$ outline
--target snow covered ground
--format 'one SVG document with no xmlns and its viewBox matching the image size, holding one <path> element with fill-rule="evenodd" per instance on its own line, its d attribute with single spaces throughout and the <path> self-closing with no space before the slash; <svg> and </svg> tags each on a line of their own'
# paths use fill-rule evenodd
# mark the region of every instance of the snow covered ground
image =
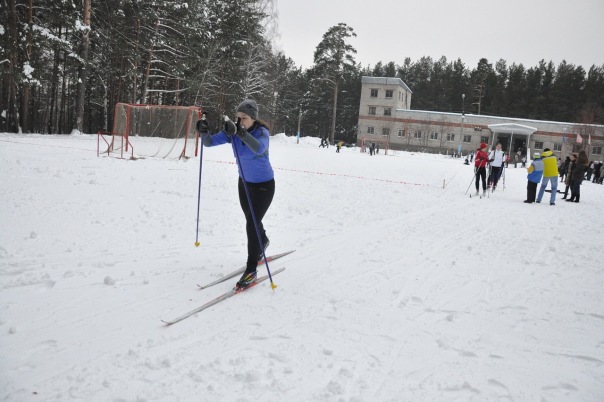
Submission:
<svg viewBox="0 0 604 402">
<path fill-rule="evenodd" d="M 199 158 L 186 161 L 159 159 L 122 160 L 96 156 L 96 135 L 49 136 L 0 134 L 0 401 L 603 401 L 604 393 L 604 186 L 584 182 L 580 203 L 525 204 L 526 172 L 522 168 L 506 170 L 505 186 L 486 199 L 470 198 L 464 194 L 472 177 L 472 167 L 445 156 L 404 153 L 370 156 L 354 148 L 319 148 L 317 138 L 272 137 L 271 157 L 276 173 L 276 197 L 264 221 L 271 241 L 267 255 L 294 249 L 295 253 L 268 265 L 272 269 L 287 268 L 273 279 L 278 286 L 273 292 L 266 282 L 168 328 L 161 321 L 187 312 L 233 287 L 235 279 L 202 291 L 197 287 L 241 266 L 245 260 L 244 223 L 236 192 L 237 169 L 229 146 L 204 149 L 199 230 L 200 247 L 195 248 Z"/>
</svg>

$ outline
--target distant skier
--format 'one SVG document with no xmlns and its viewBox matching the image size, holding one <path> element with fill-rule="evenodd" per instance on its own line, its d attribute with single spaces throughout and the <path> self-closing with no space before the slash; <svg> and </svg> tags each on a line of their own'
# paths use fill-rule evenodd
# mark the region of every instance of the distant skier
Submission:
<svg viewBox="0 0 604 402">
<path fill-rule="evenodd" d="M 486 169 L 488 162 L 488 155 L 486 152 L 487 144 L 482 142 L 477 150 L 475 157 L 475 181 L 476 191 L 475 196 L 479 196 L 479 178 L 482 182 L 483 195 L 486 195 L 486 188 L 487 190 L 486 181 Z"/>
<path fill-rule="evenodd" d="M 501 144 L 498 143 L 495 150 L 492 150 L 489 154 L 489 160 L 491 168 L 489 177 L 488 182 L 488 188 L 496 189 L 501 173 L 503 167 L 504 159 L 504 155 Z"/>
</svg>

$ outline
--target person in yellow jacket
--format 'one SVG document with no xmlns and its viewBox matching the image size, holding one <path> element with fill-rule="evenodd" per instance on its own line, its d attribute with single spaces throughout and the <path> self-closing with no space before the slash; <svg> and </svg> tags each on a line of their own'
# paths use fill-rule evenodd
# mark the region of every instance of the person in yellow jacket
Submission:
<svg viewBox="0 0 604 402">
<path fill-rule="evenodd" d="M 550 205 L 555 205 L 555 201 L 557 192 L 557 188 L 558 180 L 557 181 L 558 173 L 557 158 L 549 148 L 545 148 L 541 154 L 544 167 L 543 176 L 540 189 L 536 201 L 538 203 L 540 203 L 548 183 L 551 183 L 551 188 Z"/>
</svg>

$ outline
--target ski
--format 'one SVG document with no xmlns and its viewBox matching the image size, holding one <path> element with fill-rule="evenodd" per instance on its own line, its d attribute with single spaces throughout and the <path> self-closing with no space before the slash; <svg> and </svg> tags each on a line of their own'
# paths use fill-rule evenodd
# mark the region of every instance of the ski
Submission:
<svg viewBox="0 0 604 402">
<path fill-rule="evenodd" d="M 234 288 L 210 301 L 205 304 L 186 313 L 172 320 L 161 320 L 168 326 L 174 324 L 217 304 L 235 295 L 245 291 L 268 279 L 270 277 L 267 275 L 258 277 L 254 283 L 247 287 L 242 289 L 238 289 Z M 281 268 L 271 273 L 273 277 L 286 269 L 285 268 Z"/>
<path fill-rule="evenodd" d="M 246 264 L 244 266 L 208 284 L 204 285 L 197 285 L 200 289 L 205 289 L 213 286 L 235 277 L 243 273 L 246 268 Z M 290 254 L 296 250 L 291 250 L 283 253 L 278 254 L 267 257 L 267 261 L 270 262 Z M 258 266 L 264 265 L 264 258 L 258 262 Z"/>
</svg>

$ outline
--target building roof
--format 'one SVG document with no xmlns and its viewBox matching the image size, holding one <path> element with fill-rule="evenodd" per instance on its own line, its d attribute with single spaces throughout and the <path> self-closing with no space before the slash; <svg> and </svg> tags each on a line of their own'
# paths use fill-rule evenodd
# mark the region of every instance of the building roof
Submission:
<svg viewBox="0 0 604 402">
<path fill-rule="evenodd" d="M 403 88 L 408 92 L 413 93 L 410 89 L 400 78 L 388 77 L 382 77 L 362 76 L 362 84 L 369 84 L 392 85 L 397 85 Z"/>
<path fill-rule="evenodd" d="M 466 113 L 464 114 L 460 113 L 433 111 L 410 109 L 396 109 L 396 113 L 401 113 L 405 115 L 415 114 L 420 115 L 425 115 L 455 117 L 459 118 L 464 117 L 466 122 L 470 124 L 487 124 L 488 122 L 501 121 L 504 123 L 496 123 L 494 129 L 499 124 L 503 126 L 510 124 L 516 124 L 519 126 L 534 128 L 534 126 L 538 126 L 537 130 L 542 131 L 567 132 L 571 133 L 579 127 L 592 127 L 599 132 L 604 134 L 604 125 L 579 123 L 542 120 L 485 115 L 478 115 Z M 514 131 L 515 133 L 520 134 L 520 131 Z M 518 123 L 527 123 L 526 125 Z"/>
<path fill-rule="evenodd" d="M 505 134 L 519 134 L 530 135 L 539 130 L 534 127 L 519 124 L 511 123 L 503 123 L 501 124 L 491 124 L 487 127 L 493 132 Z"/>
</svg>

